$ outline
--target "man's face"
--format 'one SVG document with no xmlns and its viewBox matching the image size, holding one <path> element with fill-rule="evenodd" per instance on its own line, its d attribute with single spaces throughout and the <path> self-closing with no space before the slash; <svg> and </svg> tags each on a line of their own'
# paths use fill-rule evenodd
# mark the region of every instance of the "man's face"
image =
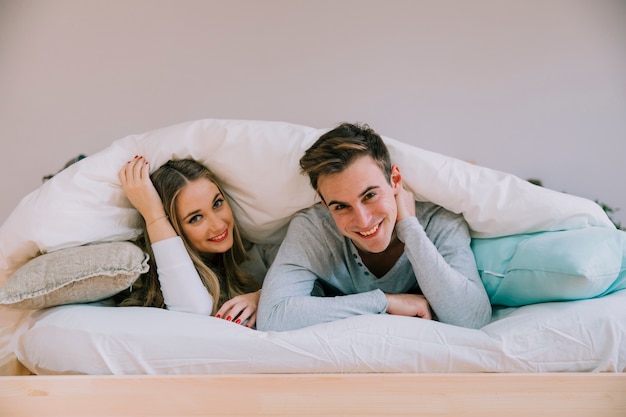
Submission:
<svg viewBox="0 0 626 417">
<path fill-rule="evenodd" d="M 380 253 L 387 249 L 394 235 L 394 231 L 397 215 L 397 205 L 395 197 L 400 187 L 400 173 L 397 166 L 392 166 L 391 186 L 387 181 L 381 169 L 370 156 L 364 156 L 357 159 L 341 173 L 320 176 L 318 180 L 318 190 L 323 200 L 328 207 L 339 231 L 353 242 L 358 249 L 372 253 Z"/>
</svg>

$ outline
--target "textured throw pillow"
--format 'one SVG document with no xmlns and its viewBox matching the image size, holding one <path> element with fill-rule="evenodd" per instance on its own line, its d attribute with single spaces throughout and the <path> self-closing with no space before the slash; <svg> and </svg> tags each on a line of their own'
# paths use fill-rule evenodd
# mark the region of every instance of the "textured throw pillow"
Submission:
<svg viewBox="0 0 626 417">
<path fill-rule="evenodd" d="M 491 301 L 494 305 L 517 306 L 542 302 L 586 299 L 605 295 L 611 292 L 626 288 L 626 232 L 604 227 L 588 227 L 582 229 L 514 235 L 496 238 L 472 239 L 472 246 L 481 278 Z"/>
<path fill-rule="evenodd" d="M 64 249 L 41 255 L 33 259 L 17 270 L 0 290 L 0 304 L 11 308 L 36 309 L 65 304 L 93 302 L 110 297 L 128 288 L 140 275 L 148 270 L 148 255 L 133 243 L 124 241 L 101 243 Z"/>
</svg>

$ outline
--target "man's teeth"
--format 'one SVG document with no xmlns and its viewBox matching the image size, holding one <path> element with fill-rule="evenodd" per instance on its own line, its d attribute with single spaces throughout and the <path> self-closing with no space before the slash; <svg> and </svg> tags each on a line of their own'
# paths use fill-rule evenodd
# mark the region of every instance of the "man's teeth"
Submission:
<svg viewBox="0 0 626 417">
<path fill-rule="evenodd" d="M 374 233 L 378 230 L 379 225 L 376 225 L 371 229 L 367 231 L 363 232 L 360 232 L 361 235 L 366 236 L 372 235 Z"/>
</svg>

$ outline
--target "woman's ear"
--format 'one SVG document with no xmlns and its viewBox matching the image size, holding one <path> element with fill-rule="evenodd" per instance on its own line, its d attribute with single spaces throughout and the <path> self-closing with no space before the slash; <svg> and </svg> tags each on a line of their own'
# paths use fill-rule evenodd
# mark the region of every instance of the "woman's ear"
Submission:
<svg viewBox="0 0 626 417">
<path fill-rule="evenodd" d="M 402 187 L 402 175 L 400 171 L 400 168 L 396 165 L 392 165 L 391 171 L 390 178 L 391 185 L 394 191 L 394 194 L 397 194 Z"/>
</svg>

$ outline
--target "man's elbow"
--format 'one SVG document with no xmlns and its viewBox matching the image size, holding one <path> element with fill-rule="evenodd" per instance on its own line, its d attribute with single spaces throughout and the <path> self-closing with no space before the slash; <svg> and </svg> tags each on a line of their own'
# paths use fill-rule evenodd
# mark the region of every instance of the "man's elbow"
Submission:
<svg viewBox="0 0 626 417">
<path fill-rule="evenodd" d="M 273 313 L 274 308 L 267 306 L 259 305 L 257 313 L 256 326 L 257 330 L 262 331 L 277 330 L 277 326 L 275 318 L 276 314 Z"/>
<path fill-rule="evenodd" d="M 481 307 L 476 313 L 473 320 L 465 327 L 476 329 L 480 329 L 490 323 L 492 315 L 492 310 L 491 306 L 488 302 L 486 305 Z"/>
<path fill-rule="evenodd" d="M 451 316 L 440 316 L 439 318 L 442 323 L 444 323 L 466 328 L 475 329 L 480 329 L 491 322 L 492 309 L 490 303 L 485 305 L 478 306 L 473 310 L 467 309 L 465 314 L 455 314 Z"/>
<path fill-rule="evenodd" d="M 271 330 L 270 328 L 271 326 L 267 317 L 261 315 L 259 311 L 257 314 L 256 323 L 256 329 L 259 331 L 266 331 Z"/>
<path fill-rule="evenodd" d="M 285 301 L 283 301 L 273 305 L 259 305 L 257 313 L 257 320 L 256 329 L 262 331 L 284 331 L 297 329 L 294 326 L 294 322 L 286 319 L 290 315 L 286 314 L 287 307 Z"/>
</svg>

